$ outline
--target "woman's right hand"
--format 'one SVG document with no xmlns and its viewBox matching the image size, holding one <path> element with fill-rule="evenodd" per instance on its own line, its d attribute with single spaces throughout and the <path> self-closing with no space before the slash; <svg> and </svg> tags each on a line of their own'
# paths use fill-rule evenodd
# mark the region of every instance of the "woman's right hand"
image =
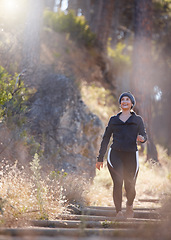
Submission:
<svg viewBox="0 0 171 240">
<path fill-rule="evenodd" d="M 101 167 L 102 169 L 103 167 L 103 162 L 96 162 L 96 167 L 99 171 Z"/>
<path fill-rule="evenodd" d="M 145 140 L 143 136 L 142 135 L 138 135 L 137 137 L 137 141 L 144 142 Z"/>
</svg>

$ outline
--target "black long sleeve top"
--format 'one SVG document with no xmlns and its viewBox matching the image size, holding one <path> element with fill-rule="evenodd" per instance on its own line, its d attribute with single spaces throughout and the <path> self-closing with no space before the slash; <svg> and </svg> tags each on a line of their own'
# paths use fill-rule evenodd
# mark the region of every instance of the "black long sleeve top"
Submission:
<svg viewBox="0 0 171 240">
<path fill-rule="evenodd" d="M 131 116 L 128 118 L 126 122 L 121 121 L 119 117 L 121 113 L 120 111 L 117 115 L 111 117 L 104 133 L 99 152 L 99 155 L 97 161 L 99 162 L 103 162 L 103 159 L 107 149 L 111 135 L 113 135 L 113 142 L 111 146 L 111 148 L 117 150 L 117 151 L 132 152 L 137 151 L 137 137 L 138 135 L 142 135 L 145 139 L 143 143 L 147 140 L 147 136 L 142 117 L 138 115 L 134 112 L 131 112 Z"/>
</svg>

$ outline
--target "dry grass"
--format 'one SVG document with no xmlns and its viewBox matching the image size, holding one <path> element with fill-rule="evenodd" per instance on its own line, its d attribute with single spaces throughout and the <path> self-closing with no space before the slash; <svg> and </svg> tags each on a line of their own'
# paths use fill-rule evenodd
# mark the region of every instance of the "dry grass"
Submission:
<svg viewBox="0 0 171 240">
<path fill-rule="evenodd" d="M 30 219 L 47 219 L 54 220 L 60 216 L 63 213 L 69 212 L 68 206 L 72 204 L 79 206 L 89 205 L 108 206 L 113 206 L 112 191 L 112 181 L 106 166 L 100 171 L 97 170 L 97 173 L 92 183 L 80 176 L 68 174 L 62 171 L 60 172 L 52 172 L 48 175 L 43 172 L 40 166 L 37 158 L 33 158 L 34 166 L 34 170 L 32 174 L 28 174 L 28 170 L 23 168 L 18 169 L 17 164 L 11 165 L 11 166 L 6 162 L 1 162 L 0 177 L 0 226 L 9 226 L 7 227 L 22 226 L 28 224 Z M 171 169 L 170 160 L 165 150 L 158 146 L 159 158 L 163 165 L 161 166 L 153 165 L 149 163 L 144 164 L 145 160 L 144 156 L 140 156 L 140 169 L 136 187 L 137 193 L 135 203 L 135 205 L 140 205 L 139 200 L 143 198 L 161 198 L 165 199 L 165 195 L 170 193 L 171 185 L 170 177 Z M 123 203 L 125 200 L 125 195 L 123 198 Z"/>
<path fill-rule="evenodd" d="M 139 156 L 140 168 L 136 185 L 136 193 L 135 206 L 143 203 L 140 202 L 143 199 L 163 199 L 164 201 L 166 195 L 170 192 L 171 186 L 171 162 L 166 152 L 162 147 L 158 146 L 159 159 L 162 165 L 162 166 L 155 165 L 149 162 L 145 163 L 145 156 Z M 90 205 L 109 206 L 113 205 L 112 194 L 113 188 L 111 178 L 106 165 L 99 171 L 97 170 L 96 178 L 95 176 L 93 183 L 90 187 L 89 192 L 87 195 L 87 200 Z M 123 202 L 127 201 L 125 200 L 125 193 L 123 197 Z"/>
<path fill-rule="evenodd" d="M 85 195 L 87 189 L 85 179 L 74 175 L 67 175 L 64 171 L 56 172 L 50 172 L 48 176 L 42 171 L 37 158 L 34 158 L 32 165 L 33 170 L 32 174 L 28 174 L 28 168 L 26 171 L 23 166 L 23 168 L 19 170 L 16 164 L 10 166 L 7 162 L 2 162 L 0 173 L 0 226 L 13 227 L 23 226 L 29 224 L 29 221 L 33 219 L 45 219 L 54 220 L 63 213 L 69 213 L 68 206 L 72 204 L 76 205 L 81 205 L 86 204 L 84 195 Z"/>
<path fill-rule="evenodd" d="M 41 191 L 38 192 L 36 187 L 35 182 L 32 178 L 26 174 L 24 169 L 20 171 L 15 164 L 14 166 L 5 165 L 1 170 L 0 188 L 1 196 L 1 200 L 0 205 L 2 211 L 1 212 L 0 220 L 1 226 L 8 226 L 8 227 L 24 225 L 24 223 L 27 224 L 30 219 L 35 219 L 48 218 L 50 219 L 55 217 L 64 210 L 65 205 L 65 201 L 61 196 L 61 186 L 56 180 L 55 183 L 51 180 L 51 184 L 48 185 L 47 181 L 41 181 Z"/>
</svg>

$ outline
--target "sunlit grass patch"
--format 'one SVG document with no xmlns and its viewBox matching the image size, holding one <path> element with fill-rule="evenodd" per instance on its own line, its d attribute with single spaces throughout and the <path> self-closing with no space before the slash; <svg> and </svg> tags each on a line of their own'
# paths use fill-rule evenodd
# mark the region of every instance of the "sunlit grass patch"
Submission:
<svg viewBox="0 0 171 240">
<path fill-rule="evenodd" d="M 136 190 L 137 192 L 137 199 L 140 198 L 160 198 L 165 195 L 168 191 L 170 187 L 170 181 L 168 178 L 169 169 L 168 168 L 167 170 L 165 165 L 159 166 L 158 164 L 154 164 L 149 162 L 144 163 L 145 161 L 146 160 L 142 157 L 140 157 L 140 168 L 137 180 Z"/>
<path fill-rule="evenodd" d="M 63 194 L 63 190 L 61 185 L 59 181 L 52 179 L 51 181 L 46 175 L 43 180 L 39 178 L 39 187 L 31 175 L 26 174 L 24 169 L 19 170 L 16 165 L 13 166 L 5 165 L 1 170 L 0 188 L 1 198 L 0 209 L 1 207 L 0 226 L 19 226 L 22 222 L 22 226 L 27 223 L 32 219 L 54 219 L 60 214 L 66 210 L 66 200 Z"/>
<path fill-rule="evenodd" d="M 113 189 L 112 185 L 112 181 L 106 165 L 104 163 L 104 167 L 100 171 L 96 170 L 96 175 L 92 183 L 89 188 L 89 190 L 86 197 L 89 205 L 100 206 L 111 206 L 113 205 L 112 194 Z"/>
<path fill-rule="evenodd" d="M 104 167 L 101 171 L 96 170 L 96 175 L 93 180 L 82 178 L 84 177 L 73 174 L 68 174 L 63 171 L 52 171 L 46 174 L 41 169 L 38 155 L 35 156 L 31 164 L 32 171 L 27 171 L 24 167 L 19 169 L 16 162 L 14 165 L 10 165 L 6 162 L 2 162 L 0 172 L 0 226 L 6 226 L 10 227 L 28 225 L 30 220 L 37 219 L 45 219 L 54 220 L 60 217 L 62 213 L 70 213 L 69 206 L 75 205 L 81 208 L 87 205 L 106 206 L 113 206 L 112 191 L 113 193 L 113 186 L 111 178 L 105 162 Z M 140 170 L 137 180 L 136 189 L 137 193 L 134 206 L 138 204 L 139 199 L 159 198 L 160 200 L 170 193 L 171 183 L 169 176 L 171 169 L 169 164 L 164 165 L 164 159 L 168 162 L 170 162 L 169 158 L 165 151 L 160 147 L 159 155 L 159 159 L 163 159 L 163 163 L 161 166 L 152 164 L 149 162 L 145 164 L 145 156 L 140 156 Z M 125 192 L 123 195 L 123 208 L 125 205 Z"/>
<path fill-rule="evenodd" d="M 16 162 L 14 165 L 10 165 L 6 162 L 2 163 L 0 173 L 1 173 L 0 182 L 0 226 L 12 227 L 19 226 L 23 226 L 29 224 L 29 221 L 35 219 L 43 219 L 54 220 L 58 218 L 61 214 L 66 213 L 70 213 L 68 206 L 72 204 L 82 206 L 87 204 L 85 195 L 87 191 L 87 181 L 83 178 L 72 174 L 68 174 L 63 171 L 52 171 L 48 174 L 45 174 L 42 170 L 40 164 L 39 156 L 36 154 L 30 165 L 31 165 L 31 171 L 27 169 L 27 172 L 24 167 L 19 169 Z"/>
<path fill-rule="evenodd" d="M 170 166 L 164 164 L 164 161 L 169 162 L 169 158 L 167 154 L 163 155 L 162 147 L 159 152 L 159 159 L 164 157 L 163 162 L 161 165 L 151 163 L 150 161 L 145 163 L 145 155 L 139 157 L 140 168 L 137 179 L 136 188 L 136 193 L 135 206 L 139 200 L 144 199 L 163 199 L 170 192 L 171 186 L 170 174 L 171 170 Z M 113 186 L 111 178 L 106 165 L 105 164 L 104 168 L 99 171 L 97 169 L 97 173 L 87 195 L 88 200 L 90 205 L 107 206 L 113 205 L 112 194 L 113 190 Z M 125 196 L 125 192 L 123 189 L 123 202 L 126 201 Z"/>
</svg>

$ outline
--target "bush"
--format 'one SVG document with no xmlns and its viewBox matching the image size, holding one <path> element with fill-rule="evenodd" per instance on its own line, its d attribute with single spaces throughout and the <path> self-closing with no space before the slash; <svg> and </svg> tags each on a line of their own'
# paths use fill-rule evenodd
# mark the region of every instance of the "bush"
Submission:
<svg viewBox="0 0 171 240">
<path fill-rule="evenodd" d="M 41 167 L 41 162 L 38 154 L 36 154 L 30 163 L 30 167 L 31 171 L 29 171 L 28 167 L 22 167 L 18 168 L 17 161 L 14 165 L 10 165 L 7 161 L 2 160 L 0 168 L 0 190 L 1 188 L 0 197 L 0 227 L 11 227 L 22 226 L 28 225 L 30 220 L 41 219 L 54 220 L 58 218 L 63 214 L 70 213 L 70 207 L 74 205 L 78 206 L 84 206 L 86 203 L 85 196 L 88 190 L 89 186 L 87 180 L 81 177 L 72 174 L 68 174 L 63 171 L 52 171 L 48 174 L 44 172 Z"/>
<path fill-rule="evenodd" d="M 13 76 L 11 76 L 1 65 L 0 68 L 0 90 L 1 88 L 0 95 L 0 116 L 1 120 L 4 119 L 9 121 L 10 117 L 14 117 L 13 120 L 14 122 L 14 118 L 17 118 L 20 114 L 26 110 L 26 102 L 28 99 L 28 94 L 23 82 L 19 78 L 18 81 L 20 83 L 17 83 L 17 73 Z"/>
<path fill-rule="evenodd" d="M 93 46 L 93 45 L 95 41 L 95 34 L 91 32 L 91 31 L 84 17 L 85 16 L 76 16 L 73 11 L 69 11 L 67 14 L 61 11 L 60 11 L 56 13 L 46 10 L 44 14 L 44 21 L 45 25 L 51 28 L 55 31 L 58 32 L 62 32 L 69 33 L 69 34 L 71 38 L 72 39 L 86 46 L 87 47 Z"/>
<path fill-rule="evenodd" d="M 50 180 L 46 174 L 42 173 L 39 158 L 39 157 L 36 153 L 30 165 L 31 165 L 32 174 L 28 174 L 28 168 L 23 167 L 19 169 L 16 162 L 14 165 L 10 165 L 6 162 L 2 161 L 0 168 L 0 190 L 1 188 L 0 197 L 0 227 L 4 226 L 8 227 L 23 226 L 30 223 L 28 222 L 33 219 L 44 219 L 55 220 L 58 215 L 66 211 L 67 207 L 65 198 L 61 189 L 62 187 L 60 182 L 55 180 Z"/>
<path fill-rule="evenodd" d="M 112 59 L 114 67 L 115 72 L 116 76 L 117 74 L 119 75 L 122 71 L 123 73 L 123 69 L 130 69 L 131 65 L 131 58 L 129 54 L 128 53 L 128 49 L 126 49 L 126 45 L 120 42 L 117 45 L 115 49 L 112 49 L 110 45 L 110 41 L 109 40 L 107 49 L 108 53 L 108 56 Z M 123 52 L 125 51 L 126 53 Z"/>
</svg>

